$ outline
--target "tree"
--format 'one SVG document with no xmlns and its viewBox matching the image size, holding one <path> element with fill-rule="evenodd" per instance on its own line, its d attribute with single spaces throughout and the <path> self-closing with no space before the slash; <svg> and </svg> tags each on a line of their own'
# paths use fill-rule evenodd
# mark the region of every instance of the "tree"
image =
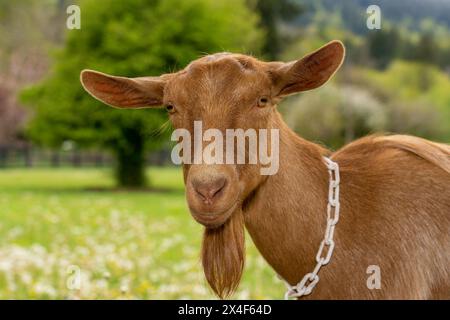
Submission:
<svg viewBox="0 0 450 320">
<path fill-rule="evenodd" d="M 57 148 L 66 140 L 71 140 L 82 147 L 99 145 L 112 151 L 116 159 L 116 174 L 119 185 L 136 187 L 145 184 L 144 157 L 146 150 L 157 148 L 162 140 L 160 129 L 167 119 L 164 111 L 148 110 L 128 110 L 124 111 L 107 108 L 84 92 L 79 81 L 80 71 L 85 68 L 100 70 L 106 73 L 129 76 L 159 75 L 184 66 L 190 61 L 202 54 L 225 50 L 234 51 L 257 51 L 261 36 L 257 28 L 258 16 L 249 11 L 243 0 L 135 0 L 125 1 L 104 0 L 100 1 L 81 1 L 81 30 L 68 31 L 64 47 L 55 58 L 56 62 L 48 77 L 41 83 L 23 92 L 22 99 L 33 107 L 36 114 L 29 126 L 28 135 L 37 142 Z"/>
<path fill-rule="evenodd" d="M 383 106 L 370 92 L 361 87 L 353 85 L 342 85 L 338 87 L 330 83 L 326 86 L 315 91 L 310 92 L 298 96 L 292 97 L 283 103 L 282 110 L 286 117 L 287 122 L 293 130 L 303 137 L 310 140 L 318 141 L 334 149 L 372 132 L 377 132 L 381 131 L 385 128 L 387 120 Z"/>
<path fill-rule="evenodd" d="M 402 38 L 399 34 L 398 30 L 394 26 L 389 29 L 385 30 L 384 29 L 373 31 L 368 34 L 367 39 L 369 51 L 372 57 L 375 61 L 376 67 L 382 69 L 386 68 L 393 59 L 397 56 L 402 45 Z"/>
<path fill-rule="evenodd" d="M 293 20 L 303 13 L 303 7 L 291 0 L 257 0 L 256 7 L 261 16 L 261 25 L 264 29 L 266 34 L 263 46 L 263 50 L 269 60 L 277 60 L 283 48 L 283 40 L 279 30 L 279 26 L 280 22 Z"/>
<path fill-rule="evenodd" d="M 0 121 L 0 144 L 11 144 L 18 143 L 21 137 L 21 132 L 27 117 L 27 110 L 20 105 L 17 100 L 17 92 L 25 85 L 36 81 L 41 78 L 48 68 L 49 63 L 47 49 L 60 39 L 61 28 L 52 28 L 53 23 L 59 21 L 64 14 L 64 10 L 58 11 L 54 0 L 50 1 L 32 0 L 23 0 L 19 2 L 0 0 Z"/>
<path fill-rule="evenodd" d="M 437 64 L 438 52 L 438 48 L 436 44 L 432 32 L 425 32 L 421 34 L 419 42 L 417 46 L 416 52 L 416 56 L 417 60 L 426 63 Z"/>
</svg>

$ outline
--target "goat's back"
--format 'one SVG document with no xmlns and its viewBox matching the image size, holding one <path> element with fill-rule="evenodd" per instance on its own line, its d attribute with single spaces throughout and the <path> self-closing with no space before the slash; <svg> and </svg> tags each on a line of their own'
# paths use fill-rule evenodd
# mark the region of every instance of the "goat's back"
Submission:
<svg viewBox="0 0 450 320">
<path fill-rule="evenodd" d="M 342 250 L 336 250 L 336 264 L 340 264 L 345 271 L 340 277 L 348 277 L 347 281 L 354 282 L 354 286 L 342 289 L 344 297 L 366 298 L 370 297 L 397 298 L 450 298 L 450 147 L 411 136 L 395 135 L 393 136 L 371 136 L 355 141 L 338 151 L 331 157 L 339 164 L 341 173 L 341 219 L 336 229 L 337 245 L 341 245 Z M 364 272 L 369 265 L 378 265 L 382 273 L 383 290 L 368 290 L 362 278 L 369 276 Z"/>
</svg>

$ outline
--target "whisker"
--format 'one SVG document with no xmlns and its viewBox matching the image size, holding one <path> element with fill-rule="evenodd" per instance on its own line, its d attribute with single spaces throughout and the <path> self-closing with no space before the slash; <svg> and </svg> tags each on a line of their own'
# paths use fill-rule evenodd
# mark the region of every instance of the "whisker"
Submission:
<svg viewBox="0 0 450 320">
<path fill-rule="evenodd" d="M 165 121 L 160 127 L 153 130 L 149 135 L 152 136 L 157 136 L 169 131 L 173 128 L 172 127 L 170 120 Z"/>
</svg>

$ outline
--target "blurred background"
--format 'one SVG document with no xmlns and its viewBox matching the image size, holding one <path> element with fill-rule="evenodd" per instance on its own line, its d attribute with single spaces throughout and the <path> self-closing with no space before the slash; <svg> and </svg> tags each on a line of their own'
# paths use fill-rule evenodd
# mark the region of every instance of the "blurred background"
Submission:
<svg viewBox="0 0 450 320">
<path fill-rule="evenodd" d="M 442 142 L 450 142 L 450 0 L 342 0 L 79 0 L 0 0 L 0 299 L 54 298 L 59 299 L 97 298 L 144 299 L 214 298 L 203 277 L 199 257 L 202 228 L 192 220 L 185 204 L 181 168 L 170 165 L 170 130 L 165 112 L 153 110 L 122 111 L 105 107 L 85 93 L 79 82 L 79 71 L 88 68 L 119 75 L 134 76 L 155 75 L 180 69 L 201 55 L 222 51 L 247 53 L 266 60 L 295 60 L 333 39 L 341 39 L 347 47 L 347 58 L 341 71 L 323 88 L 287 99 L 279 108 L 288 123 L 301 136 L 335 149 L 357 138 L 373 132 L 407 133 Z M 284 287 L 247 237 L 248 258 L 242 284 L 233 298 L 278 299 L 282 297 Z M 367 7 L 374 4 L 381 8 L 381 29 L 369 29 Z M 80 29 L 67 28 L 75 12 L 67 9 L 72 4 L 79 5 Z"/>
</svg>

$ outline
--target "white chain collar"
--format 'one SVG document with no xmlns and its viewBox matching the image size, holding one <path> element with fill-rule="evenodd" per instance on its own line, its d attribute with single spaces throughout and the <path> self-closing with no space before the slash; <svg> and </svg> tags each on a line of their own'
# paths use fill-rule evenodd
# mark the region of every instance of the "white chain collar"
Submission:
<svg viewBox="0 0 450 320">
<path fill-rule="evenodd" d="M 296 285 L 292 286 L 287 282 L 285 281 L 287 288 L 285 295 L 285 299 L 296 298 L 310 294 L 318 282 L 319 278 L 318 274 L 321 267 L 329 263 L 335 246 L 333 239 L 335 227 L 339 219 L 340 202 L 339 201 L 339 184 L 340 182 L 339 167 L 337 163 L 326 157 L 324 158 L 329 174 L 329 186 L 327 210 L 327 224 L 324 237 L 319 247 L 316 257 L 316 265 L 312 272 L 306 274 L 300 282 Z M 322 253 L 327 246 L 327 251 L 325 257 Z"/>
</svg>

